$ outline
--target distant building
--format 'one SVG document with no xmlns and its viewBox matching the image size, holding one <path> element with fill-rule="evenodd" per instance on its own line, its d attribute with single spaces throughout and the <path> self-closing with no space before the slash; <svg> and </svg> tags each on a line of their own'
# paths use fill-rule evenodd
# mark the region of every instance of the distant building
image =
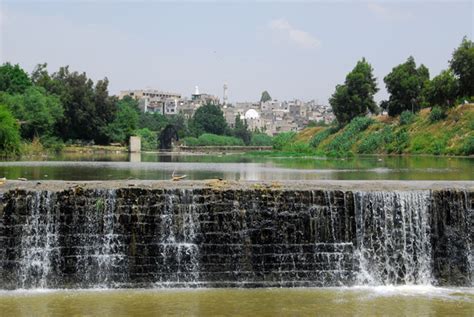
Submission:
<svg viewBox="0 0 474 317">
<path fill-rule="evenodd" d="M 205 93 L 201 93 L 200 94 L 199 89 L 197 85 L 195 88 L 195 93 L 191 95 L 191 100 L 197 103 L 204 104 L 211 104 L 218 105 L 220 102 L 219 97 Z"/>
<path fill-rule="evenodd" d="M 181 99 L 181 94 L 177 93 L 169 92 L 162 91 L 154 89 L 143 89 L 141 90 L 129 90 L 121 91 L 119 95 L 119 99 L 121 99 L 125 97 L 125 96 L 129 96 L 134 98 L 137 99 L 141 99 L 146 97 L 151 98 L 156 98 L 163 99 L 170 98 Z"/>
</svg>

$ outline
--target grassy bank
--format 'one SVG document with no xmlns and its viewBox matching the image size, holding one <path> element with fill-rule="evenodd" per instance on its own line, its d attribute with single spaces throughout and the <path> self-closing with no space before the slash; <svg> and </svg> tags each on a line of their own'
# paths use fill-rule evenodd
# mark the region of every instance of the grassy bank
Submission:
<svg viewBox="0 0 474 317">
<path fill-rule="evenodd" d="M 249 155 L 262 156 L 313 156 L 346 157 L 361 154 L 410 154 L 419 155 L 423 154 L 430 155 L 474 155 L 474 104 L 466 104 L 450 109 L 444 114 L 439 115 L 429 109 L 424 109 L 417 114 L 405 113 L 399 117 L 392 118 L 387 116 L 367 117 L 356 118 L 343 128 L 331 127 L 317 127 L 305 129 L 298 134 L 289 133 L 273 139 L 281 141 L 274 144 L 274 151 L 270 151 L 258 153 L 253 152 Z"/>
</svg>

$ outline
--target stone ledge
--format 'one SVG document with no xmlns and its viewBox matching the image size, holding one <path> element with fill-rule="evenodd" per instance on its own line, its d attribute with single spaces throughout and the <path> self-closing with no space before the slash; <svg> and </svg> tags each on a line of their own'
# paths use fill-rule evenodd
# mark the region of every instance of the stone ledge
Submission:
<svg viewBox="0 0 474 317">
<path fill-rule="evenodd" d="M 361 181 L 335 180 L 297 181 L 229 181 L 225 180 L 209 179 L 210 180 L 190 181 L 168 181 L 146 180 L 92 181 L 25 181 L 9 180 L 4 184 L 0 186 L 0 193 L 18 189 L 20 190 L 59 191 L 76 188 L 89 189 L 117 189 L 121 188 L 158 189 L 164 189 L 168 190 L 177 189 L 210 189 L 223 191 L 226 190 L 272 190 L 276 191 L 295 190 L 326 190 L 359 191 L 396 191 L 429 190 L 456 189 L 466 190 L 474 193 L 474 181 L 419 181 L 365 180 Z"/>
</svg>

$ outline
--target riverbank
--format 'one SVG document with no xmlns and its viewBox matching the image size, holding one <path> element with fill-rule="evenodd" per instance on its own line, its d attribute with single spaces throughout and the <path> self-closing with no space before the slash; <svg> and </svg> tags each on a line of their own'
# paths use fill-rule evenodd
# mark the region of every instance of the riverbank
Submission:
<svg viewBox="0 0 474 317">
<path fill-rule="evenodd" d="M 361 117 L 354 119 L 351 123 L 340 129 L 334 126 L 328 127 L 318 127 L 308 128 L 299 133 L 288 137 L 285 142 L 276 149 L 280 156 L 310 156 L 333 157 L 346 157 L 363 154 L 397 155 L 429 155 L 452 156 L 467 156 L 474 155 L 474 104 L 464 104 L 448 110 L 443 116 L 434 118 L 430 109 L 423 109 L 417 114 L 406 113 L 399 117 L 394 118 L 386 116 L 368 117 Z M 274 152 L 266 153 L 252 153 L 252 155 L 271 156 L 277 156 Z"/>
</svg>

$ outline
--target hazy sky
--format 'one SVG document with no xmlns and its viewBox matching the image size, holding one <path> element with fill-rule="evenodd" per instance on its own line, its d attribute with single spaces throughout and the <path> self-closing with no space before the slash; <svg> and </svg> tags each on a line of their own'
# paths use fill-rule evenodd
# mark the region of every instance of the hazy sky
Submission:
<svg viewBox="0 0 474 317">
<path fill-rule="evenodd" d="M 248 1 L 218 2 L 100 1 L 44 1 L 0 0 L 0 61 L 18 63 L 30 73 L 37 63 L 47 62 L 51 71 L 56 71 L 59 66 L 70 65 L 71 69 L 85 72 L 95 80 L 108 76 L 112 94 L 124 89 L 154 88 L 178 92 L 189 97 L 197 84 L 201 91 L 221 96 L 224 82 L 228 83 L 230 101 L 254 101 L 259 99 L 262 90 L 268 90 L 273 98 L 282 100 L 296 98 L 306 100 L 315 99 L 325 104 L 337 84 L 343 82 L 346 74 L 353 68 L 357 60 L 364 56 L 373 65 L 381 91 L 377 95 L 378 100 L 386 97 L 382 78 L 394 67 L 413 54 L 417 63 L 424 63 L 429 69 L 432 77 L 448 66 L 448 61 L 464 35 L 472 39 L 474 28 L 474 1 L 372 1 L 304 1 L 252 2 Z"/>
</svg>

